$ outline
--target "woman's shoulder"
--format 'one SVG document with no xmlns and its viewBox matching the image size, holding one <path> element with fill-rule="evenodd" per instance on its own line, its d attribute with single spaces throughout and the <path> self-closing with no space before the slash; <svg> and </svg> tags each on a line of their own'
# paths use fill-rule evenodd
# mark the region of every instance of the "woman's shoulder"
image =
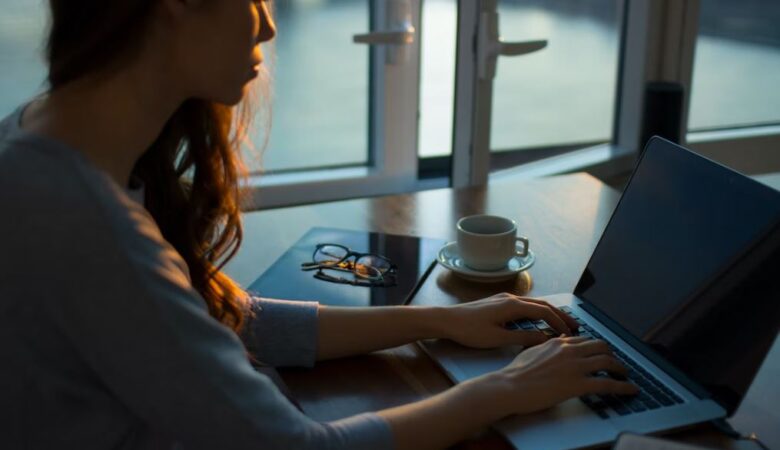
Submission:
<svg viewBox="0 0 780 450">
<path fill-rule="evenodd" d="M 115 204 L 125 203 L 126 191 L 114 183 L 108 175 L 95 168 L 80 152 L 57 140 L 43 135 L 27 132 L 20 127 L 19 122 L 24 105 L 0 121 L 0 192 L 11 193 L 15 195 L 4 195 L 2 199 L 48 208 L 85 206 L 92 209 L 102 203 Z"/>
<path fill-rule="evenodd" d="M 12 211 L 21 207 L 46 209 L 52 212 L 66 210 L 76 211 L 91 210 L 101 207 L 117 207 L 126 206 L 125 193 L 105 175 L 86 164 L 76 151 L 65 148 L 63 144 L 38 136 L 19 134 L 8 134 L 4 137 L 0 137 L 0 193 L 5 211 Z"/>
<path fill-rule="evenodd" d="M 19 136 L 9 139 L 0 139 L 0 211 L 4 211 L 0 224 L 0 235 L 9 240 L 6 249 L 10 254 L 19 255 L 12 260 L 16 271 L 38 271 L 43 263 L 52 270 L 67 273 L 86 271 L 113 279 L 123 277 L 117 272 L 133 267 L 156 267 L 162 264 L 169 273 L 176 273 L 181 280 L 188 278 L 188 269 L 173 248 L 164 238 L 151 214 L 124 189 L 114 182 L 109 176 L 54 144 L 38 139 Z M 5 263 L 0 261 L 0 269 Z"/>
<path fill-rule="evenodd" d="M 89 163 L 81 153 L 57 141 L 29 133 L 8 131 L 6 120 L 0 123 L 0 209 L 4 215 L 4 220 L 0 221 L 0 236 L 14 236 L 15 242 L 11 244 L 16 253 L 31 251 L 38 254 L 80 255 L 81 263 L 94 262 L 99 266 L 104 260 L 141 262 L 154 260 L 164 254 L 181 271 L 186 273 L 186 268 L 164 238 L 152 216 L 129 190 L 121 187 L 108 175 Z"/>
<path fill-rule="evenodd" d="M 158 230 L 150 214 L 124 189 L 115 183 L 110 177 L 87 162 L 85 157 L 75 150 L 52 139 L 23 132 L 8 123 L 14 117 L 10 116 L 0 122 L 0 208 L 7 219 L 0 223 L 0 229 L 7 232 L 15 227 L 19 233 L 28 230 L 43 230 L 52 235 L 65 235 L 76 230 L 90 232 L 96 239 L 103 235 L 113 240 L 132 237 L 135 231 L 141 228 Z"/>
</svg>

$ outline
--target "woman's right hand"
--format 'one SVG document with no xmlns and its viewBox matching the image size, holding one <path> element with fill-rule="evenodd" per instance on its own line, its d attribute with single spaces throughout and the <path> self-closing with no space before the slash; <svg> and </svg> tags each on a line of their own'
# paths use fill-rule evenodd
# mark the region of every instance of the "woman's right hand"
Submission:
<svg viewBox="0 0 780 450">
<path fill-rule="evenodd" d="M 625 375 L 627 371 L 614 357 L 606 342 L 582 337 L 559 337 L 523 351 L 507 367 L 491 375 L 496 376 L 505 383 L 505 393 L 499 401 L 506 414 L 520 414 L 533 412 L 548 408 L 570 398 L 591 394 L 633 395 L 639 392 L 638 387 L 631 383 L 593 374 L 603 371 L 619 375 Z"/>
<path fill-rule="evenodd" d="M 612 355 L 607 342 L 580 337 L 558 337 L 536 346 L 525 349 L 506 368 L 467 381 L 441 393 L 418 402 L 381 411 L 377 413 L 390 423 L 396 445 L 400 449 L 434 449 L 447 447 L 471 435 L 478 430 L 509 415 L 529 413 L 550 407 L 570 398 L 595 393 L 605 393 L 627 395 L 638 393 L 638 388 L 630 383 L 592 374 L 603 371 L 624 375 L 626 371 Z"/>
</svg>

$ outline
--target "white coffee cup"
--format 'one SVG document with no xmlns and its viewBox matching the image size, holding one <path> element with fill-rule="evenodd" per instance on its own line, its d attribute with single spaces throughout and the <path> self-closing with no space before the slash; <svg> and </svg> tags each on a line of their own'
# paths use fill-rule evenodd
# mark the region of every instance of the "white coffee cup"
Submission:
<svg viewBox="0 0 780 450">
<path fill-rule="evenodd" d="M 504 217 L 491 215 L 474 215 L 461 218 L 457 223 L 457 237 L 458 251 L 466 266 L 472 269 L 482 271 L 493 271 L 505 268 L 510 259 L 516 256 L 524 257 L 528 255 L 529 241 L 526 237 L 517 237 L 517 226 L 515 221 Z M 523 250 L 517 250 L 517 242 L 523 242 Z"/>
</svg>

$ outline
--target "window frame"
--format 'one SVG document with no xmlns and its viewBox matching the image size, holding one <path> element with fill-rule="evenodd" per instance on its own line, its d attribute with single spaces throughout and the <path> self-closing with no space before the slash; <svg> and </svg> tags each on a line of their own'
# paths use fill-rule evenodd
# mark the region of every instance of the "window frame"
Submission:
<svg viewBox="0 0 780 450">
<path fill-rule="evenodd" d="M 372 48 L 370 160 L 374 166 L 328 169 L 255 177 L 250 180 L 250 208 L 263 208 L 405 192 L 449 186 L 458 188 L 485 184 L 491 180 L 507 177 L 533 177 L 583 171 L 602 177 L 612 177 L 631 171 L 641 149 L 645 85 L 651 81 L 677 82 L 683 87 L 684 95 L 680 135 L 685 145 L 706 156 L 750 174 L 780 171 L 780 125 L 762 125 L 714 131 L 688 132 L 688 113 L 701 0 L 624 0 L 623 7 L 612 139 L 609 143 L 556 146 L 490 154 L 490 133 L 492 82 L 477 77 L 477 39 L 482 8 L 497 0 L 458 0 L 452 155 L 423 158 L 418 155 L 418 114 L 420 91 L 420 29 L 423 0 L 393 0 L 411 2 L 416 36 L 411 52 L 412 64 L 403 71 L 383 65 L 386 50 L 383 45 Z M 372 0 L 372 23 L 385 23 L 388 0 Z"/>
<path fill-rule="evenodd" d="M 493 173 L 490 178 L 543 176 L 576 171 L 586 171 L 601 177 L 613 177 L 631 170 L 641 149 L 641 136 L 644 105 L 644 87 L 648 81 L 665 81 L 679 83 L 683 88 L 683 108 L 680 126 L 681 143 L 704 156 L 750 175 L 780 171 L 780 125 L 775 124 L 735 127 L 721 130 L 688 132 L 688 118 L 701 0 L 625 0 L 625 6 L 618 81 L 617 105 L 613 140 L 611 144 L 593 146 Z"/>
<path fill-rule="evenodd" d="M 585 170 L 607 176 L 630 169 L 637 156 L 641 130 L 642 88 L 645 82 L 644 67 L 646 51 L 650 43 L 647 34 L 647 13 L 644 8 L 630 7 L 631 0 L 625 0 L 622 10 L 618 12 L 622 19 L 618 61 L 618 73 L 615 100 L 613 134 L 610 142 L 591 145 L 587 143 L 492 153 L 489 145 L 492 84 L 476 77 L 478 68 L 475 42 L 479 32 L 479 22 L 476 18 L 484 8 L 492 8 L 496 0 L 459 0 L 458 58 L 456 64 L 456 115 L 453 157 L 452 186 L 459 187 L 485 184 L 490 180 L 508 177 L 536 177 Z M 525 162 L 517 167 L 504 168 L 512 159 Z M 470 117 L 462 109 L 473 112 Z M 458 122 L 459 112 L 463 119 Z"/>
<path fill-rule="evenodd" d="M 368 165 L 336 168 L 319 168 L 282 173 L 256 174 L 249 177 L 245 186 L 247 194 L 242 207 L 246 210 L 266 209 L 301 204 L 415 191 L 419 189 L 417 145 L 418 123 L 416 114 L 419 102 L 420 44 L 419 36 L 421 12 L 421 0 L 392 0 L 408 3 L 411 11 L 411 24 L 416 29 L 413 43 L 407 45 L 408 59 L 402 64 L 388 64 L 388 45 L 371 45 L 369 63 L 369 128 Z M 383 31 L 391 26 L 390 0 L 369 0 L 370 31 Z M 364 30 L 354 30 L 358 34 Z"/>
<path fill-rule="evenodd" d="M 683 110 L 680 127 L 681 144 L 704 156 L 751 175 L 776 171 L 780 171 L 780 156 L 777 151 L 780 147 L 780 125 L 759 124 L 751 126 L 739 126 L 710 131 L 689 131 L 688 127 L 696 47 L 699 34 L 699 27 L 701 0 L 687 0 L 683 1 L 667 0 L 654 2 L 653 0 L 627 0 L 638 5 L 646 11 L 645 20 L 653 34 L 653 44 L 645 54 L 647 69 L 647 80 L 676 82 L 683 86 Z"/>
<path fill-rule="evenodd" d="M 695 49 L 698 37 L 699 12 L 702 0 L 687 0 L 695 10 L 694 24 L 690 25 L 683 34 L 686 46 L 691 48 L 690 55 L 680 64 L 685 64 L 685 101 L 686 107 L 681 135 L 685 145 L 700 154 L 746 174 L 754 175 L 780 171 L 780 124 L 768 124 L 742 125 L 712 130 L 689 131 L 688 107 L 692 90 L 692 83 L 695 60 Z"/>
</svg>

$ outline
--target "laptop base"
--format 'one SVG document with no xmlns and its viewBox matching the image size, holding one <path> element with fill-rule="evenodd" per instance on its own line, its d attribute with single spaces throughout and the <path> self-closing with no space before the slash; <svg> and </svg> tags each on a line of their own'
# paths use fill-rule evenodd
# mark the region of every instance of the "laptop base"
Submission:
<svg viewBox="0 0 780 450">
<path fill-rule="evenodd" d="M 654 433 L 674 430 L 726 416 L 725 410 L 713 401 L 699 399 L 663 374 L 657 374 L 661 379 L 683 395 L 686 401 L 680 405 L 617 417 L 601 418 L 578 398 L 568 400 L 552 408 L 535 413 L 509 417 L 493 425 L 515 448 L 552 450 L 561 449 L 586 448 L 615 442 L 621 432 Z M 421 342 L 422 347 L 455 383 L 459 383 L 502 368 L 509 364 L 522 349 L 518 346 L 491 350 L 470 349 L 446 340 L 430 340 Z M 608 330 L 591 323 L 612 343 L 616 345 L 656 374 L 658 369 L 654 370 L 649 362 L 634 352 Z M 571 294 L 561 294 L 541 298 L 557 306 L 568 306 L 577 309 L 577 298 Z"/>
</svg>

